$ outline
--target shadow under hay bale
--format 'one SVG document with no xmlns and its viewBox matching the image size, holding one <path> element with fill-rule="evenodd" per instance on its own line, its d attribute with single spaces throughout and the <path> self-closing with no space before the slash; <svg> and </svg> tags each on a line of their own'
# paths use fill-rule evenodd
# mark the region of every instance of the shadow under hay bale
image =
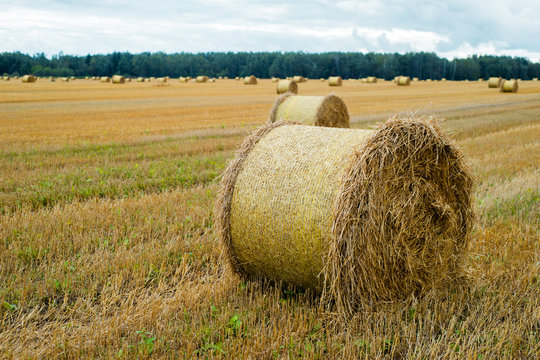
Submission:
<svg viewBox="0 0 540 360">
<path fill-rule="evenodd" d="M 471 191 L 472 181 L 464 165 L 461 153 L 431 120 L 398 119 L 394 117 L 374 130 L 335 129 L 299 125 L 285 122 L 269 123 L 247 138 L 234 159 L 224 172 L 216 205 L 216 222 L 220 239 L 225 248 L 229 264 L 235 272 L 249 279 L 265 278 L 321 293 L 323 301 L 334 302 L 341 313 L 349 314 L 370 303 L 400 299 L 429 290 L 445 288 L 461 276 L 463 255 L 472 223 Z"/>
<path fill-rule="evenodd" d="M 298 86 L 295 81 L 289 80 L 280 80 L 277 84 L 276 89 L 277 94 L 282 94 L 290 92 L 290 93 L 297 94 L 298 92 Z"/>
<path fill-rule="evenodd" d="M 269 122 L 275 122 L 280 120 L 301 122 L 307 125 L 330 127 L 349 128 L 350 122 L 348 110 L 342 99 L 335 95 L 321 96 L 300 96 L 289 93 L 285 93 L 276 99 L 270 113 Z"/>
</svg>

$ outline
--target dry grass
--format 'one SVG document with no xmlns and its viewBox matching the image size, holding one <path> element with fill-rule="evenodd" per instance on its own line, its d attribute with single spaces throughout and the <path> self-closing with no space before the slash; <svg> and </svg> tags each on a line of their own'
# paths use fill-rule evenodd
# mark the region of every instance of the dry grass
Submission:
<svg viewBox="0 0 540 360">
<path fill-rule="evenodd" d="M 403 89 L 390 82 L 366 85 L 348 82 L 334 92 L 346 102 L 355 127 L 365 128 L 394 111 L 421 110 L 435 112 L 446 119 L 441 125 L 455 133 L 455 138 L 469 157 L 476 182 L 474 200 L 478 216 L 465 264 L 472 281 L 461 288 L 450 288 L 444 296 L 430 294 L 363 310 L 345 324 L 336 320 L 336 315 L 321 308 L 317 297 L 291 288 L 242 281 L 224 273 L 212 220 L 218 177 L 247 132 L 265 121 L 275 96 L 275 83 L 261 79 L 258 86 L 247 88 L 240 82 L 226 80 L 205 84 L 171 82 L 168 87 L 132 82 L 120 87 L 83 80 L 67 83 L 39 81 L 30 85 L 11 81 L 0 85 L 0 358 L 190 358 L 196 356 L 213 358 L 470 358 L 474 359 L 537 358 L 540 350 L 540 114 L 540 83 L 522 82 L 518 94 L 504 94 L 488 89 L 485 83 L 420 82 Z M 311 81 L 301 85 L 303 95 L 327 95 L 327 84 Z"/>
</svg>

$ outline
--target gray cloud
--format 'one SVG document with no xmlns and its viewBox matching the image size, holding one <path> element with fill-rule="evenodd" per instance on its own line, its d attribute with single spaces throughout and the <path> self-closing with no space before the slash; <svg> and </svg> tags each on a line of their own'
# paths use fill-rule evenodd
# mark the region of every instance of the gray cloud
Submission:
<svg viewBox="0 0 540 360">
<path fill-rule="evenodd" d="M 540 61 L 540 42 L 536 41 L 540 34 L 540 2 L 529 0 L 515 2 L 498 0 L 466 1 L 462 0 L 448 1 L 412 0 L 408 1 L 348 0 L 285 1 L 235 0 L 179 1 L 166 0 L 146 1 L 104 1 L 22 0 L 3 5 L 3 20 L 0 24 L 0 51 L 44 52 L 50 56 L 61 51 L 71 54 L 104 53 L 115 51 L 140 52 L 144 51 L 187 52 L 212 51 L 381 51 L 385 52 L 434 51 L 445 57 L 466 56 L 474 53 L 528 56 L 535 61 Z"/>
</svg>

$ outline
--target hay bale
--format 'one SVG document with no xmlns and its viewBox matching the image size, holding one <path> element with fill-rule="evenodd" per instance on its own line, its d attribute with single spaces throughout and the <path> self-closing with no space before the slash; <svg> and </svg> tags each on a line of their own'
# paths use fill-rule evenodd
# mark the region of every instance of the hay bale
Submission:
<svg viewBox="0 0 540 360">
<path fill-rule="evenodd" d="M 277 84 L 276 88 L 277 94 L 291 93 L 296 94 L 298 93 L 298 88 L 297 83 L 291 80 L 280 80 Z"/>
<path fill-rule="evenodd" d="M 362 83 L 368 83 L 367 78 L 361 78 L 360 81 Z"/>
<path fill-rule="evenodd" d="M 413 77 L 412 81 L 414 82 L 418 82 L 419 80 L 419 78 L 417 77 Z"/>
<path fill-rule="evenodd" d="M 444 289 L 462 277 L 463 261 L 473 220 L 471 192 L 472 180 L 463 162 L 461 153 L 450 139 L 431 120 L 398 119 L 394 117 L 374 130 L 338 129 L 313 127 L 281 122 L 268 124 L 246 139 L 237 155 L 224 172 L 216 205 L 216 225 L 230 265 L 234 271 L 248 279 L 265 278 L 321 293 L 323 301 L 334 301 L 339 311 L 347 315 L 368 304 L 403 299 L 413 293 L 419 295 L 432 289 Z"/>
<path fill-rule="evenodd" d="M 273 83 L 276 83 L 280 81 L 280 79 L 276 77 L 272 77 L 271 80 Z"/>
<path fill-rule="evenodd" d="M 135 80 L 138 82 L 144 82 L 144 78 L 143 77 L 139 77 Z"/>
<path fill-rule="evenodd" d="M 406 76 L 400 76 L 398 80 L 397 81 L 397 85 L 400 86 L 410 86 L 410 77 Z"/>
<path fill-rule="evenodd" d="M 120 75 L 113 75 L 112 78 L 112 83 L 115 84 L 124 84 L 125 82 L 125 77 Z"/>
<path fill-rule="evenodd" d="M 67 77 L 63 77 L 59 79 L 63 82 L 68 82 L 71 80 Z"/>
<path fill-rule="evenodd" d="M 500 88 L 500 92 L 513 92 L 511 93 L 517 92 L 519 87 L 518 85 L 518 81 L 514 80 L 504 80 L 501 85 Z"/>
<path fill-rule="evenodd" d="M 441 82 L 445 82 L 448 80 L 445 78 L 441 78 Z"/>
<path fill-rule="evenodd" d="M 53 78 L 49 78 L 49 82 L 54 82 L 57 81 Z"/>
<path fill-rule="evenodd" d="M 503 79 L 500 77 L 490 77 L 488 80 L 488 88 L 498 88 L 501 86 Z"/>
<path fill-rule="evenodd" d="M 76 80 L 75 76 L 71 76 L 70 79 L 72 81 Z"/>
<path fill-rule="evenodd" d="M 320 82 L 324 82 L 327 80 L 324 78 L 320 78 Z"/>
<path fill-rule="evenodd" d="M 401 75 L 394 77 L 393 82 L 397 84 L 399 79 L 401 76 Z"/>
<path fill-rule="evenodd" d="M 10 77 L 8 76 L 3 76 L 3 80 L 6 81 L 10 81 Z"/>
<path fill-rule="evenodd" d="M 328 82 L 329 86 L 342 86 L 342 80 L 341 76 L 337 76 L 333 77 L 329 77 L 328 79 Z"/>
<path fill-rule="evenodd" d="M 32 83 L 37 81 L 37 78 L 35 76 L 31 75 L 24 75 L 21 80 L 24 83 Z"/>
<path fill-rule="evenodd" d="M 309 125 L 329 127 L 350 128 L 350 123 L 348 110 L 342 99 L 335 95 L 321 96 L 299 96 L 289 93 L 285 93 L 276 99 L 270 113 L 269 122 L 276 122 L 281 120 L 290 121 L 297 121 Z"/>
<path fill-rule="evenodd" d="M 538 81 L 538 78 L 533 78 L 532 81 Z"/>
<path fill-rule="evenodd" d="M 206 76 L 197 76 L 195 80 L 196 80 L 197 83 L 206 83 L 208 79 L 208 77 Z"/>
<path fill-rule="evenodd" d="M 367 77 L 367 83 L 377 83 L 378 79 L 375 77 L 369 76 L 371 77 Z"/>
<path fill-rule="evenodd" d="M 168 79 L 166 78 L 168 77 L 159 77 L 161 78 L 157 78 L 157 82 L 161 84 L 162 84 L 166 83 Z"/>
<path fill-rule="evenodd" d="M 189 80 L 185 77 L 179 77 L 179 81 L 183 83 L 187 83 L 188 81 Z"/>
<path fill-rule="evenodd" d="M 298 85 L 298 83 L 302 83 L 306 82 L 306 79 L 302 76 L 297 76 L 299 75 L 292 77 L 292 80 L 296 82 Z M 288 80 L 290 80 L 289 78 Z"/>
<path fill-rule="evenodd" d="M 257 83 L 257 78 L 253 75 L 251 75 L 244 78 L 244 85 L 256 85 Z"/>
<path fill-rule="evenodd" d="M 106 76 L 100 78 L 100 82 L 104 83 L 108 83 L 110 82 L 110 78 Z"/>
<path fill-rule="evenodd" d="M 236 76 L 238 77 L 235 77 L 235 80 L 238 81 L 240 80 L 240 77 Z"/>
</svg>

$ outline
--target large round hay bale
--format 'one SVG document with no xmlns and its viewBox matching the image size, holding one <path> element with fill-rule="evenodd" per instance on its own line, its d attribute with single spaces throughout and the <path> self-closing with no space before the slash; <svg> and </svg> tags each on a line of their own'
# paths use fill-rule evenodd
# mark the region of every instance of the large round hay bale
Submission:
<svg viewBox="0 0 540 360">
<path fill-rule="evenodd" d="M 411 81 L 410 82 L 410 77 L 406 76 L 400 76 L 397 81 L 397 85 L 400 86 L 409 86 Z"/>
<path fill-rule="evenodd" d="M 110 78 L 106 76 L 102 77 L 101 76 L 100 81 L 103 83 L 108 83 L 110 82 Z"/>
<path fill-rule="evenodd" d="M 297 83 L 291 80 L 280 80 L 277 84 L 276 88 L 277 94 L 292 93 L 297 94 L 298 92 L 298 88 Z"/>
<path fill-rule="evenodd" d="M 289 93 L 285 93 L 276 99 L 270 113 L 269 122 L 276 122 L 280 120 L 301 122 L 308 125 L 329 127 L 350 128 L 350 122 L 348 110 L 342 99 L 335 95 L 321 96 L 299 96 Z"/>
<path fill-rule="evenodd" d="M 197 83 L 206 83 L 208 79 L 208 77 L 206 76 L 197 76 L 195 80 L 196 80 Z"/>
<path fill-rule="evenodd" d="M 302 76 L 296 75 L 298 76 L 293 76 L 292 79 L 294 81 L 297 83 L 302 83 L 306 82 L 306 79 Z"/>
<path fill-rule="evenodd" d="M 303 126 L 280 122 L 268 124 L 246 139 L 237 155 L 224 172 L 216 207 L 218 233 L 232 269 L 248 279 L 265 278 L 322 293 L 324 300 L 333 300 L 341 312 L 350 313 L 368 303 L 395 300 L 434 289 L 446 288 L 462 275 L 462 264 L 473 217 L 471 202 L 472 181 L 462 161 L 462 155 L 451 140 L 433 123 L 427 120 L 391 119 L 374 130 L 338 129 Z"/>
<path fill-rule="evenodd" d="M 500 88 L 500 92 L 517 92 L 519 87 L 518 85 L 518 81 L 514 80 L 504 80 L 501 85 Z"/>
<path fill-rule="evenodd" d="M 367 83 L 377 83 L 378 79 L 376 77 L 370 76 L 371 77 L 367 77 Z"/>
<path fill-rule="evenodd" d="M 120 75 L 113 75 L 112 78 L 112 83 L 115 84 L 124 84 L 125 82 L 125 77 Z"/>
<path fill-rule="evenodd" d="M 31 75 L 24 75 L 21 79 L 22 82 L 25 83 L 32 83 L 37 81 L 37 78 L 35 76 Z"/>
<path fill-rule="evenodd" d="M 328 78 L 328 85 L 331 86 L 342 86 L 342 80 L 341 76 L 333 76 Z"/>
<path fill-rule="evenodd" d="M 253 75 L 251 75 L 244 78 L 244 84 L 247 85 L 256 85 L 257 83 L 257 78 Z"/>
<path fill-rule="evenodd" d="M 500 77 L 490 77 L 488 80 L 488 88 L 498 88 L 500 87 L 502 82 L 502 78 Z"/>
</svg>

